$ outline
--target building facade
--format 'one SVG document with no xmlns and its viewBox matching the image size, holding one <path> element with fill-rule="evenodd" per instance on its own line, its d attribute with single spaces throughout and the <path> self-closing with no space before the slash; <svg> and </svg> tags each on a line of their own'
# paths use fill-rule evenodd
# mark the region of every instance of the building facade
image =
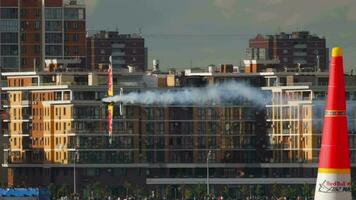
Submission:
<svg viewBox="0 0 356 200">
<path fill-rule="evenodd" d="M 272 96 L 271 101 L 266 107 L 266 120 L 269 124 L 267 130 L 269 141 L 268 145 L 272 155 L 271 162 L 278 163 L 289 163 L 298 165 L 309 172 L 309 176 L 316 177 L 316 172 L 315 168 L 318 162 L 320 145 L 321 145 L 322 128 L 323 123 L 329 73 L 305 73 L 301 74 L 291 73 L 280 73 L 279 75 L 272 73 L 265 73 L 267 79 L 265 90 L 271 91 Z M 356 82 L 355 76 L 345 75 L 348 122 L 350 148 L 351 152 L 351 161 L 353 167 L 356 162 L 354 148 L 355 146 L 355 111 L 356 89 L 354 86 Z M 297 175 L 292 167 L 286 171 L 282 173 Z"/>
<path fill-rule="evenodd" d="M 326 46 L 326 40 L 320 36 L 313 35 L 306 31 L 302 31 L 298 32 L 286 33 L 281 32 L 280 34 L 272 35 L 263 35 L 259 34 L 254 38 L 249 40 L 249 46 L 246 50 L 246 60 L 279 60 L 279 67 L 275 67 L 277 71 L 286 71 L 285 68 L 300 68 L 297 70 L 318 71 L 327 71 L 328 68 L 329 52 Z"/>
<path fill-rule="evenodd" d="M 328 77 L 327 73 L 266 72 L 262 73 L 223 73 L 212 71 L 197 71 L 187 70 L 182 74 L 158 74 L 148 75 L 140 72 L 124 73 L 115 72 L 113 76 L 115 93 L 119 95 L 121 88 L 127 93 L 137 91 L 158 90 L 162 92 L 187 87 L 199 87 L 231 81 L 243 82 L 260 89 L 271 97 L 266 99 L 266 107 L 259 107 L 243 98 L 238 100 L 223 104 L 189 105 L 126 104 L 122 112 L 117 104 L 114 111 L 112 143 L 109 143 L 107 124 L 107 108 L 100 100 L 106 96 L 107 72 L 80 73 L 66 72 L 61 73 L 37 72 L 5 73 L 2 77 L 6 80 L 4 110 L 9 113 L 8 118 L 3 120 L 3 136 L 8 143 L 4 151 L 4 166 L 7 170 L 9 186 L 46 186 L 52 183 L 73 186 L 74 168 L 76 172 L 76 181 L 82 195 L 88 195 L 89 186 L 96 181 L 109 186 L 111 191 L 117 190 L 123 193 L 130 187 L 134 191 L 140 187 L 162 191 L 189 185 L 205 185 L 206 181 L 208 152 L 212 151 L 209 157 L 209 175 L 212 188 L 225 186 L 232 187 L 248 185 L 266 185 L 266 191 L 271 190 L 272 185 L 315 184 L 323 115 L 323 107 L 327 89 Z M 356 145 L 354 135 L 356 129 L 354 100 L 356 99 L 355 76 L 345 76 L 348 101 L 349 126 L 352 163 L 356 163 L 356 153 L 352 149 Z"/>
<path fill-rule="evenodd" d="M 140 35 L 130 34 L 120 34 L 116 31 L 101 31 L 99 32 L 87 37 L 87 46 L 88 66 L 93 70 L 101 70 L 107 68 L 110 62 L 110 56 L 112 56 L 112 62 L 114 70 L 127 70 L 129 66 L 134 68 L 139 71 L 144 72 L 147 68 L 147 50 L 145 47 L 145 40 Z"/>
<path fill-rule="evenodd" d="M 36 0 L 32 1 L 14 0 L 0 0 L 0 7 L 1 11 L 0 26 L 1 42 L 0 65 L 3 71 L 48 71 L 53 70 L 53 65 L 59 65 L 63 68 L 73 68 L 77 70 L 84 70 L 86 53 L 85 48 L 86 23 L 85 10 L 85 5 L 78 4 L 76 0 Z"/>
<path fill-rule="evenodd" d="M 8 169 L 8 185 L 13 186 L 24 184 L 30 186 L 45 186 L 51 183 L 62 184 L 72 184 L 74 162 L 76 162 L 78 186 L 84 186 L 96 181 L 100 181 L 113 187 L 123 187 L 127 181 L 137 185 L 164 185 L 161 179 L 169 178 L 169 184 L 175 182 L 177 178 L 195 178 L 191 184 L 201 182 L 206 172 L 205 168 L 208 150 L 213 151 L 210 158 L 211 166 L 211 175 L 218 177 L 255 176 L 252 169 L 245 170 L 246 166 L 256 167 L 254 163 L 262 163 L 267 155 L 263 146 L 265 124 L 261 122 L 264 117 L 264 111 L 246 101 L 238 101 L 224 106 L 212 105 L 201 106 L 193 105 L 125 105 L 124 116 L 120 116 L 119 106 L 115 106 L 112 144 L 110 144 L 107 129 L 106 106 L 100 101 L 106 94 L 107 73 L 48 73 L 23 72 L 2 74 L 7 81 L 7 86 L 3 88 L 6 94 L 5 109 L 10 118 L 3 120 L 3 135 L 9 141 L 5 152 L 4 167 Z M 168 85 L 158 81 L 160 87 L 146 88 L 144 73 L 115 74 L 114 79 L 116 95 L 122 87 L 126 93 L 133 91 L 144 91 L 148 89 L 165 90 Z M 211 84 L 226 80 L 225 76 L 211 77 L 205 84 Z M 257 84 L 261 84 L 261 80 L 250 80 Z M 252 78 L 247 76 L 240 79 L 248 80 Z M 237 168 L 235 163 L 244 163 Z M 190 83 L 187 79 L 181 83 Z M 168 84 L 168 78 L 163 78 Z M 203 77 L 195 77 L 203 80 Z"/>
</svg>

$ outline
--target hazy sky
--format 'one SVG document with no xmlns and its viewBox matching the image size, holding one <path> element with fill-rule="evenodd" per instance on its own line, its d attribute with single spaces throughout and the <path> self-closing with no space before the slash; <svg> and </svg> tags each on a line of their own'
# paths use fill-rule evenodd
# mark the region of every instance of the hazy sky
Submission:
<svg viewBox="0 0 356 200">
<path fill-rule="evenodd" d="M 88 9 L 87 24 L 87 30 L 113 29 L 117 28 L 122 33 L 137 33 L 140 29 L 146 39 L 149 55 L 149 68 L 153 58 L 158 58 L 161 62 L 161 66 L 178 68 L 189 67 L 191 62 L 197 67 L 202 67 L 210 64 L 229 63 L 238 64 L 244 56 L 244 51 L 248 44 L 248 39 L 254 37 L 257 33 L 272 34 L 281 31 L 286 32 L 300 30 L 307 30 L 327 38 L 327 47 L 340 46 L 345 49 L 345 62 L 348 71 L 352 67 L 356 70 L 356 0 L 86 0 Z"/>
</svg>

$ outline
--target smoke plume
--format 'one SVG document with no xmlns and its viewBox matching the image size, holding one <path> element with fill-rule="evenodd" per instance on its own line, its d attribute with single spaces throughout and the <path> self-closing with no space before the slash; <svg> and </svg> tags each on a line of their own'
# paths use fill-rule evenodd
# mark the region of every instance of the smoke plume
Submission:
<svg viewBox="0 0 356 200">
<path fill-rule="evenodd" d="M 248 85 L 244 83 L 234 82 L 226 82 L 226 83 L 211 85 L 201 88 L 193 88 L 193 87 L 181 89 L 162 90 L 139 92 L 134 92 L 122 95 L 118 95 L 113 97 L 104 98 L 102 102 L 121 102 L 125 104 L 139 104 L 148 105 L 152 104 L 169 105 L 176 104 L 185 105 L 196 105 L 217 104 L 221 105 L 242 100 L 246 100 L 259 106 L 264 106 L 266 101 L 265 100 L 267 97 L 259 90 Z"/>
</svg>

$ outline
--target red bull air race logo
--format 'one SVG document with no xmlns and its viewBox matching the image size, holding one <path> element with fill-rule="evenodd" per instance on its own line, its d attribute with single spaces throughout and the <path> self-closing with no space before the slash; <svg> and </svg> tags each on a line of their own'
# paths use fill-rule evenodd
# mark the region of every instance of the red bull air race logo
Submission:
<svg viewBox="0 0 356 200">
<path fill-rule="evenodd" d="M 347 192 L 351 192 L 351 182 L 341 181 L 331 181 L 323 180 L 325 181 L 321 184 L 319 184 L 319 192 L 326 193 L 332 193 Z"/>
</svg>

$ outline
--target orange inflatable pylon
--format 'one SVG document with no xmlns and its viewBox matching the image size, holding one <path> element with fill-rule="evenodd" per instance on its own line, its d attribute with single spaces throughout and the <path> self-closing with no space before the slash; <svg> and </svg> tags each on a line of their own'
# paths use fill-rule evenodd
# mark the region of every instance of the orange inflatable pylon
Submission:
<svg viewBox="0 0 356 200">
<path fill-rule="evenodd" d="M 343 64 L 343 52 L 341 48 L 332 48 L 332 59 L 329 71 L 330 74 L 329 79 L 328 93 L 323 127 L 322 142 L 320 152 L 318 174 L 315 193 L 315 200 L 352 200 L 351 191 L 350 158 L 346 110 L 345 86 Z"/>
</svg>

